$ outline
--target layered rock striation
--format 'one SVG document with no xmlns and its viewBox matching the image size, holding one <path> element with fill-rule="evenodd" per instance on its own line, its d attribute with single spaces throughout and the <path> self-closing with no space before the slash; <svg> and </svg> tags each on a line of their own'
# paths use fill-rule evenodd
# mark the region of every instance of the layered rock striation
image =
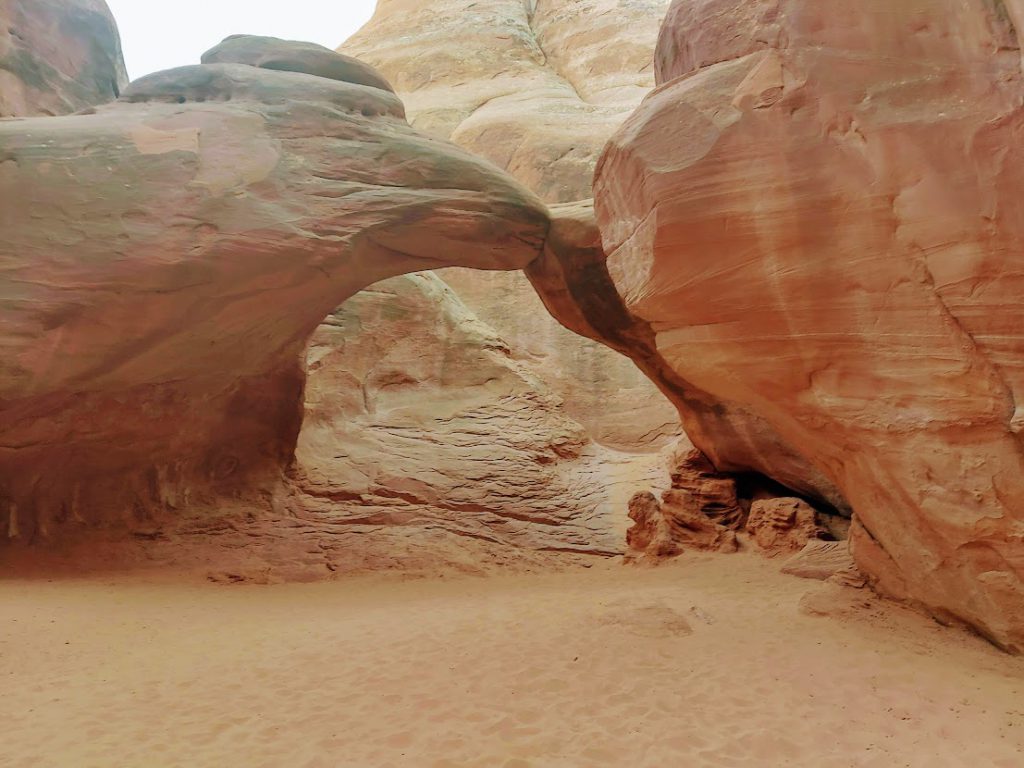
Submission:
<svg viewBox="0 0 1024 768">
<path fill-rule="evenodd" d="M 658 454 L 634 456 L 603 448 L 591 441 L 582 426 L 567 414 L 559 397 L 526 366 L 514 358 L 506 341 L 473 313 L 439 277 L 430 272 L 389 279 L 357 294 L 330 315 L 313 336 L 308 355 L 306 416 L 298 442 L 295 481 L 302 509 L 337 528 L 368 533 L 362 540 L 389 538 L 396 554 L 431 540 L 435 562 L 450 560 L 458 539 L 504 550 L 506 564 L 533 551 L 612 555 L 623 551 L 624 510 L 635 486 L 657 484 L 665 472 Z"/>
</svg>

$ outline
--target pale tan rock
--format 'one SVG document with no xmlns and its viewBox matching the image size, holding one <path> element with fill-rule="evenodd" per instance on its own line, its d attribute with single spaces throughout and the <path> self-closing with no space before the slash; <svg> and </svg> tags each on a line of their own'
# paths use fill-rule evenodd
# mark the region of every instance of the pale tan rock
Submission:
<svg viewBox="0 0 1024 768">
<path fill-rule="evenodd" d="M 801 550 L 786 561 L 782 569 L 783 573 L 803 578 L 823 581 L 854 567 L 852 556 L 849 551 L 849 543 L 845 541 L 833 541 L 809 540 Z"/>
<path fill-rule="evenodd" d="M 13 504 L 8 527 L 26 541 L 47 537 L 72 521 L 126 523 L 147 531 L 162 511 L 201 508 L 202 502 L 236 494 L 271 499 L 291 458 L 302 419 L 305 344 L 324 318 L 346 298 L 384 277 L 454 263 L 486 269 L 520 269 L 541 253 L 549 225 L 545 205 L 507 175 L 446 142 L 422 136 L 407 126 L 400 101 L 388 91 L 295 71 L 279 71 L 226 62 L 181 68 L 136 80 L 116 102 L 87 115 L 0 121 L 1 273 L 0 316 L 0 495 Z"/>
<path fill-rule="evenodd" d="M 371 21 L 339 49 L 374 65 L 394 83 L 415 127 L 449 139 L 507 170 L 549 203 L 590 199 L 594 165 L 604 143 L 653 85 L 652 56 L 660 20 L 668 0 L 624 4 L 606 0 L 541 0 L 525 4 L 519 0 L 381 0 Z M 513 356 L 530 367 L 564 400 L 567 411 L 598 443 L 613 448 L 644 451 L 662 448 L 678 434 L 678 415 L 634 364 L 601 345 L 569 333 L 547 313 L 522 274 L 447 269 L 439 273 L 480 318 L 494 327 L 509 344 Z"/>
<path fill-rule="evenodd" d="M 680 430 L 677 412 L 633 362 L 598 343 L 569 332 L 553 318 L 521 272 L 485 272 L 453 268 L 437 272 L 475 313 L 502 334 L 515 358 L 527 366 L 562 399 L 567 413 L 584 426 L 589 437 L 601 446 L 625 451 L 648 452 L 662 449 L 678 437 Z"/>
<path fill-rule="evenodd" d="M 689 402 L 679 401 L 689 435 L 719 468 L 747 467 L 797 489 L 850 504 L 859 521 L 850 534 L 854 558 L 879 589 L 969 622 L 1005 647 L 1024 650 L 1024 471 L 1019 404 L 1024 398 L 1024 317 L 1021 313 L 1024 238 L 1021 188 L 1021 57 L 1014 25 L 1022 7 L 978 0 L 913 0 L 906 3 L 691 0 L 673 3 L 657 59 L 664 80 L 612 140 L 597 171 L 596 202 L 611 276 L 629 311 L 652 326 L 661 360 L 682 380 Z"/>
<path fill-rule="evenodd" d="M 657 560 L 663 558 L 674 557 L 682 552 L 682 548 L 672 535 L 671 525 L 662 511 L 661 506 L 654 494 L 647 492 L 637 492 L 630 500 L 628 505 L 629 517 L 634 523 L 627 532 L 627 561 L 635 561 L 643 559 Z"/>
<path fill-rule="evenodd" d="M 305 419 L 297 447 L 296 479 L 304 510 L 336 528 L 395 527 L 388 535 L 422 539 L 427 531 L 502 545 L 512 559 L 529 550 L 611 555 L 622 552 L 621 514 L 634 487 L 656 482 L 663 472 L 658 454 L 624 455 L 594 445 L 580 425 L 567 415 L 560 401 L 529 368 L 510 356 L 508 344 L 470 311 L 436 275 L 425 273 L 389 279 L 357 294 L 329 316 L 314 335 L 310 346 Z M 444 547 L 434 544 L 439 562 L 448 556 Z"/>
<path fill-rule="evenodd" d="M 127 83 L 118 30 L 105 0 L 3 0 L 0 4 L 0 118 L 39 115 L 61 115 L 115 99 Z"/>
<path fill-rule="evenodd" d="M 669 0 L 625 4 L 609 0 L 539 0 L 527 4 L 519 0 L 381 0 L 371 21 L 339 49 L 373 65 L 390 80 L 407 105 L 413 126 L 452 140 L 503 167 L 549 202 L 567 202 L 591 197 L 589 176 L 606 140 L 654 84 L 652 58 L 660 22 Z"/>
</svg>

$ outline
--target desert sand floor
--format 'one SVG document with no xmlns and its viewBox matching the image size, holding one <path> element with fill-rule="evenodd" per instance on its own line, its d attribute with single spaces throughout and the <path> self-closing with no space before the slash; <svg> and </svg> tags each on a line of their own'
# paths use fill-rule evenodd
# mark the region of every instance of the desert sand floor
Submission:
<svg viewBox="0 0 1024 768">
<path fill-rule="evenodd" d="M 419 580 L 356 578 L 331 583 L 270 586 L 176 584 L 102 580 L 0 583 L 0 680 L 0 766 L 15 767 L 297 766 L 550 768 L 588 766 L 804 766 L 1021 768 L 1024 764 L 1024 662 L 1005 656 L 971 634 L 944 628 L 903 608 L 878 604 L 847 617 L 812 617 L 799 612 L 798 601 L 815 583 L 777 574 L 777 565 L 752 556 L 686 556 L 676 564 L 644 571 L 608 562 L 563 573 Z"/>
</svg>

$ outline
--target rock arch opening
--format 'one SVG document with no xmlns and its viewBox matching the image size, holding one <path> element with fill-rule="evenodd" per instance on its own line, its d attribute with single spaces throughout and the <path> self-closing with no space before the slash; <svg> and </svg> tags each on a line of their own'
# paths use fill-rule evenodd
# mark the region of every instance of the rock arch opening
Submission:
<svg viewBox="0 0 1024 768">
<path fill-rule="evenodd" d="M 421 537 L 456 522 L 453 535 L 492 543 L 495 559 L 507 558 L 508 543 L 537 551 L 618 552 L 623 534 L 607 521 L 613 509 L 621 516 L 635 481 L 646 485 L 661 468 L 653 454 L 638 463 L 599 444 L 562 407 L 561 399 L 435 276 L 421 271 L 448 266 L 519 271 L 576 236 L 595 248 L 596 227 L 585 212 L 562 224 L 552 247 L 552 212 L 530 192 L 487 162 L 408 128 L 401 103 L 372 69 L 352 59 L 306 45 L 236 36 L 205 56 L 203 64 L 151 75 L 128 86 L 118 101 L 80 115 L 0 126 L 5 153 L 0 186 L 15 204 L 5 208 L 5 260 L 16 287 L 4 308 L 12 331 L 4 336 L 2 498 L 9 541 L 29 543 L 110 529 L 158 543 L 178 533 L 268 531 L 267 558 L 286 569 L 334 568 L 330 556 L 296 557 L 294 542 L 273 543 L 275 525 L 356 533 L 360 527 L 414 521 Z M 341 369 L 333 349 L 343 316 L 374 327 L 371 333 L 344 342 Z M 365 297 L 391 291 L 390 310 L 409 317 L 369 317 Z M 390 335 L 414 364 L 391 365 L 381 342 Z M 43 209 L 48 220 L 46 238 L 23 226 Z M 359 295 L 362 289 L 390 278 L 387 287 Z M 409 434 L 429 419 L 432 433 Z M 422 541 L 406 541 L 414 559 Z M 442 357 L 419 354 L 432 345 Z"/>
<path fill-rule="evenodd" d="M 549 222 L 544 205 L 502 173 L 454 147 L 422 137 L 406 125 L 401 104 L 388 90 L 304 73 L 300 57 L 287 68 L 263 69 L 240 63 L 203 64 L 148 76 L 128 87 L 119 101 L 81 115 L 0 125 L 7 161 L 0 170 L 4 199 L 4 263 L 12 287 L 5 299 L 3 402 L 3 494 L 11 527 L 20 536 L 49 535 L 66 520 L 105 523 L 150 516 L 153 509 L 209 494 L 234 495 L 273 484 L 290 462 L 302 417 L 303 354 L 307 340 L 325 315 L 361 288 L 389 276 L 450 264 L 496 269 L 520 269 L 541 253 Z M 46 233 L 24 224 L 46 215 Z"/>
</svg>

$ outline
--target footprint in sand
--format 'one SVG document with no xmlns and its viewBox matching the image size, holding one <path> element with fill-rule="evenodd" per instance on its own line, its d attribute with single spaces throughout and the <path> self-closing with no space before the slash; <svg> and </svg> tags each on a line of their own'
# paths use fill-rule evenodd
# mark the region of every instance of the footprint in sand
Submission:
<svg viewBox="0 0 1024 768">
<path fill-rule="evenodd" d="M 715 618 L 697 606 L 691 606 L 690 610 L 690 614 L 701 622 L 710 626 L 715 623 Z"/>
<path fill-rule="evenodd" d="M 636 635 L 658 638 L 660 637 L 685 636 L 692 634 L 693 630 L 690 624 L 683 615 L 663 604 L 661 603 L 619 608 L 614 606 L 596 618 L 599 625 L 617 627 Z"/>
</svg>

